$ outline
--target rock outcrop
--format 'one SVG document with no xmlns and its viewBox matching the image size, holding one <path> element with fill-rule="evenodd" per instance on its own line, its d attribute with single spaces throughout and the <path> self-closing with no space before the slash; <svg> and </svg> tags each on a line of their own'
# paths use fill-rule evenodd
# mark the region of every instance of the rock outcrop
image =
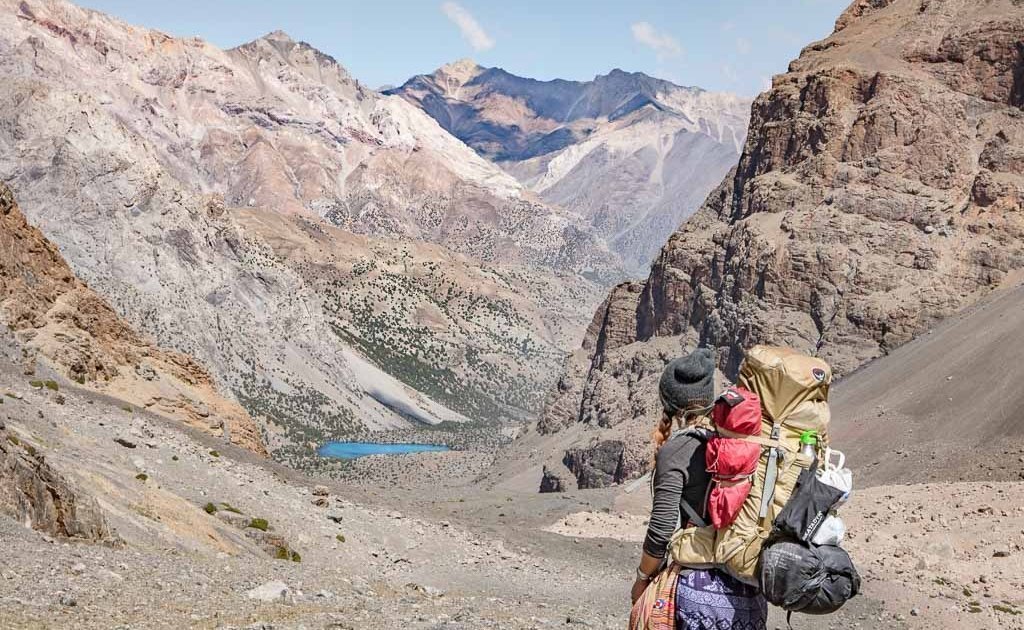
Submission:
<svg viewBox="0 0 1024 630">
<path fill-rule="evenodd" d="M 210 375 L 195 360 L 180 353 L 161 349 L 146 341 L 123 321 L 107 303 L 76 277 L 55 246 L 36 228 L 28 224 L 8 187 L 0 183 L 0 302 L 0 320 L 24 346 L 30 367 L 38 356 L 70 381 L 118 397 L 136 406 L 169 416 L 217 435 L 224 435 L 235 443 L 260 453 L 266 452 L 258 429 L 249 414 L 236 403 L 218 394 Z"/>
<path fill-rule="evenodd" d="M 48 535 L 96 542 L 110 540 L 114 538 L 95 499 L 81 493 L 47 463 L 44 457 L 34 446 L 18 437 L 15 433 L 0 424 L 0 514 Z"/>
<path fill-rule="evenodd" d="M 628 73 L 617 69 L 586 82 L 559 80 L 541 81 L 515 76 L 499 68 L 484 68 L 464 59 L 426 75 L 419 75 L 387 93 L 397 94 L 420 107 L 447 130 L 515 176 L 544 199 L 582 215 L 637 275 L 647 273 L 652 258 L 679 224 L 694 211 L 735 162 L 745 137 L 751 100 L 728 94 L 681 86 L 640 73 Z"/>
<path fill-rule="evenodd" d="M 840 17 L 832 37 L 809 46 L 753 105 L 749 135 L 738 166 L 663 248 L 640 295 L 620 307 L 621 317 L 603 323 L 597 335 L 608 342 L 577 353 L 540 425 L 554 429 L 574 420 L 594 428 L 592 439 L 608 440 L 648 433 L 657 415 L 656 381 L 666 359 L 700 343 L 715 348 L 725 375 L 733 376 L 747 346 L 763 342 L 786 345 L 824 357 L 840 375 L 886 353 L 988 293 L 1019 278 L 1024 265 L 1024 121 L 1021 90 L 1024 7 L 1008 0 L 979 3 L 963 0 L 896 0 L 889 2 L 856 2 Z"/>
</svg>

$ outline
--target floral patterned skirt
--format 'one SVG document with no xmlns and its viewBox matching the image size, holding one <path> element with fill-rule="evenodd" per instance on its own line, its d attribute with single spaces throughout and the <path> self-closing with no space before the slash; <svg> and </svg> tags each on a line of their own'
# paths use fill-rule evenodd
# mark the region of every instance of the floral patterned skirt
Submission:
<svg viewBox="0 0 1024 630">
<path fill-rule="evenodd" d="M 767 602 L 757 587 L 746 584 L 722 572 L 715 570 L 684 570 L 679 574 L 676 591 L 676 630 L 766 630 L 767 620 Z"/>
</svg>

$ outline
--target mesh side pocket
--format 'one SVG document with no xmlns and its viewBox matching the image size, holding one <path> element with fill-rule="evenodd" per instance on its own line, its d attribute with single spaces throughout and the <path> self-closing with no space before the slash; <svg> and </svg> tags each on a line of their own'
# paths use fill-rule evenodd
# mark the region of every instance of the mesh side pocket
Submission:
<svg viewBox="0 0 1024 630">
<path fill-rule="evenodd" d="M 794 490 L 784 508 L 774 520 L 773 525 L 775 534 L 809 543 L 828 515 L 831 508 L 837 504 L 844 495 L 843 491 L 818 480 L 813 467 L 801 471 Z"/>
</svg>

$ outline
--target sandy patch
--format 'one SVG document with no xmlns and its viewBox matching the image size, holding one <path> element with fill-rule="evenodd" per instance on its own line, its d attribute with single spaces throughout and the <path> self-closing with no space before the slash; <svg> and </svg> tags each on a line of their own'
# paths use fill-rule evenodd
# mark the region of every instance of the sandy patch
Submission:
<svg viewBox="0 0 1024 630">
<path fill-rule="evenodd" d="M 568 537 L 581 538 L 603 538 L 634 542 L 641 542 L 646 534 L 647 518 L 642 516 L 620 513 L 588 512 L 576 512 L 565 517 L 543 530 Z"/>
</svg>

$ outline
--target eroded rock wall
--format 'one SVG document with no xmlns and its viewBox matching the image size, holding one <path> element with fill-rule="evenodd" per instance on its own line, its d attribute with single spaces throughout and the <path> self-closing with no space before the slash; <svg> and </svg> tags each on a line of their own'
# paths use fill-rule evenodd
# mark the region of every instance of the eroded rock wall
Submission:
<svg viewBox="0 0 1024 630">
<path fill-rule="evenodd" d="M 567 409 L 578 408 L 575 420 L 593 428 L 592 443 L 633 438 L 641 446 L 657 418 L 656 378 L 667 358 L 701 344 L 716 348 L 724 374 L 733 376 L 746 348 L 757 343 L 783 344 L 824 357 L 842 375 L 887 352 L 992 291 L 1016 282 L 1024 265 L 1024 118 L 1021 96 L 1024 5 L 1008 0 L 979 3 L 966 0 L 856 1 L 840 18 L 833 36 L 809 46 L 753 105 L 749 136 L 738 164 L 698 212 L 671 237 L 658 257 L 634 309 L 621 308 L 592 335 L 607 342 L 583 350 L 562 381 L 545 418 L 551 427 L 568 426 Z"/>
</svg>

